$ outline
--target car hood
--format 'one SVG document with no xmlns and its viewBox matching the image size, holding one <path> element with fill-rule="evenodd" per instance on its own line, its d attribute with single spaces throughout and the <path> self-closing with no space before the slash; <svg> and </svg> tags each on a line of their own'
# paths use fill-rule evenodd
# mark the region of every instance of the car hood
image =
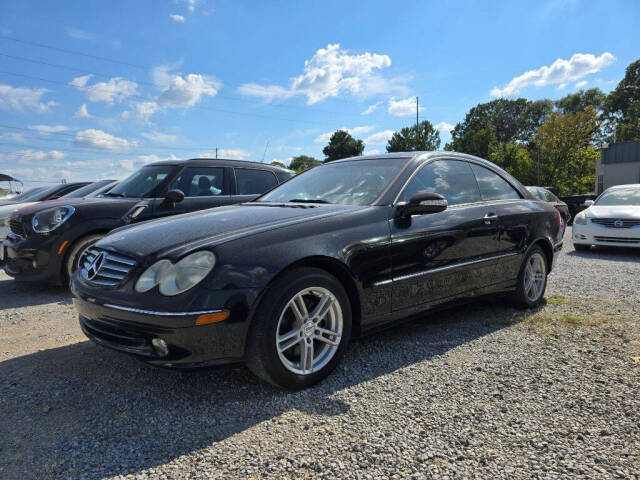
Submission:
<svg viewBox="0 0 640 480">
<path fill-rule="evenodd" d="M 608 218 L 631 219 L 640 219 L 640 206 L 602 206 L 592 205 L 587 211 L 586 215 L 592 218 Z"/>
<path fill-rule="evenodd" d="M 26 204 L 22 204 L 18 205 L 20 215 L 29 215 L 48 208 L 65 205 L 69 205 L 75 208 L 90 208 L 96 206 L 108 205 L 114 207 L 121 206 L 124 212 L 133 205 L 144 199 L 136 198 L 100 197 L 69 197 L 67 198 L 62 198 Z"/>
<path fill-rule="evenodd" d="M 360 206 L 302 204 L 248 203 L 205 210 L 179 215 L 116 229 L 96 245 L 103 248 L 113 248 L 120 252 L 130 254 L 137 257 L 146 257 L 153 254 L 171 254 L 172 250 L 184 250 L 214 246 L 238 238 L 245 237 L 269 230 L 320 219 L 368 207 Z"/>
</svg>

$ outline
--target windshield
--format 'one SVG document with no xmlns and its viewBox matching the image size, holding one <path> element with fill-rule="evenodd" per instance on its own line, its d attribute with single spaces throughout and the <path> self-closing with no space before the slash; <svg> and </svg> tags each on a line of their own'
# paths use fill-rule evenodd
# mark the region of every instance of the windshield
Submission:
<svg viewBox="0 0 640 480">
<path fill-rule="evenodd" d="M 60 198 L 78 198 L 85 197 L 94 192 L 101 189 L 107 185 L 111 184 L 114 181 L 110 180 L 104 180 L 102 181 L 94 182 L 64 195 Z"/>
<path fill-rule="evenodd" d="M 290 202 L 327 203 L 349 205 L 367 205 L 374 202 L 395 177 L 404 165 L 407 159 L 402 158 L 362 160 L 340 163 L 331 163 L 311 169 L 295 177 L 256 200 L 263 202 Z"/>
<path fill-rule="evenodd" d="M 128 197 L 149 197 L 160 184 L 176 171 L 179 167 L 175 165 L 158 165 L 144 167 L 134 173 L 118 184 L 103 196 Z"/>
<path fill-rule="evenodd" d="M 45 187 L 36 187 L 28 190 L 22 193 L 11 198 L 9 199 L 13 202 L 24 201 L 28 201 L 31 197 L 35 197 L 37 194 L 45 189 Z"/>
<path fill-rule="evenodd" d="M 603 193 L 601 197 L 595 202 L 596 205 L 601 206 L 640 206 L 640 188 L 635 188 L 633 189 L 618 189 Z"/>
</svg>

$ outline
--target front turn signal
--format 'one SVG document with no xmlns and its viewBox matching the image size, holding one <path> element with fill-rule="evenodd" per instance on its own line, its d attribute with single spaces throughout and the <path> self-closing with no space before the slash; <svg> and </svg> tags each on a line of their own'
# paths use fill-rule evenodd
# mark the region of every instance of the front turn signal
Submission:
<svg viewBox="0 0 640 480">
<path fill-rule="evenodd" d="M 196 325 L 203 325 L 220 322 L 226 320 L 229 316 L 229 311 L 222 311 L 224 312 L 219 312 L 201 315 L 197 317 L 196 321 Z"/>
</svg>

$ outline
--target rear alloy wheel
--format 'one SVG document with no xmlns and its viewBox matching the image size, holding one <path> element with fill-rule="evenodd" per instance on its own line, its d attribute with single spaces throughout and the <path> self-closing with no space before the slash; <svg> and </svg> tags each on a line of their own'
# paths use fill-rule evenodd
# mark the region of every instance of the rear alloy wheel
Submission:
<svg viewBox="0 0 640 480">
<path fill-rule="evenodd" d="M 308 387 L 320 381 L 330 374 L 343 354 L 351 332 L 351 308 L 348 296 L 340 282 L 325 271 L 314 268 L 300 268 L 287 273 L 270 287 L 259 307 L 250 332 L 247 364 L 252 371 L 265 380 L 281 388 L 296 390 Z"/>
<path fill-rule="evenodd" d="M 521 269 L 515 294 L 517 302 L 524 308 L 532 308 L 538 306 L 541 302 L 543 298 L 547 283 L 548 270 L 546 257 L 541 248 L 536 246 L 527 255 Z"/>
</svg>

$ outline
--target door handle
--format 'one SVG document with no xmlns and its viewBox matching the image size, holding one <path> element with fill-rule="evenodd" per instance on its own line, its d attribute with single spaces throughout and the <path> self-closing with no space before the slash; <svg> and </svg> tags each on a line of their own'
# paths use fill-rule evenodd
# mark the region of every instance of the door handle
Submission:
<svg viewBox="0 0 640 480">
<path fill-rule="evenodd" d="M 484 223 L 488 225 L 498 220 L 498 216 L 492 213 L 488 213 L 483 217 Z"/>
</svg>

